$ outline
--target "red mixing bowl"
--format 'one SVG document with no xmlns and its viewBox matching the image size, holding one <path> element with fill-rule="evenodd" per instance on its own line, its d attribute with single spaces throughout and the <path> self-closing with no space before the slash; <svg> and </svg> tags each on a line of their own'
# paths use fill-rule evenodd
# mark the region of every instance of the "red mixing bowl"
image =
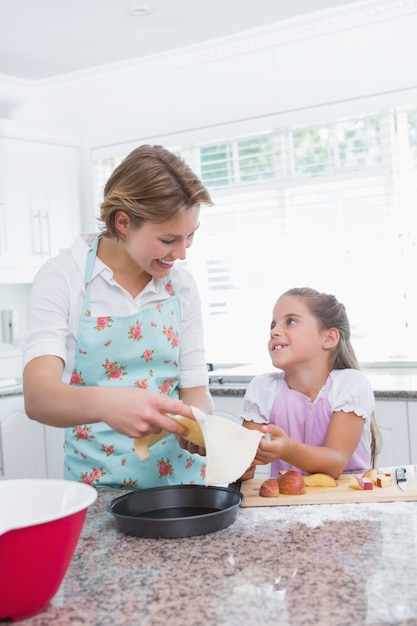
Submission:
<svg viewBox="0 0 417 626">
<path fill-rule="evenodd" d="M 0 481 L 0 620 L 20 620 L 34 615 L 45 609 L 58 590 L 71 561 L 84 523 L 87 510 L 97 497 L 97 491 L 91 486 L 73 481 L 45 479 L 18 479 Z"/>
</svg>

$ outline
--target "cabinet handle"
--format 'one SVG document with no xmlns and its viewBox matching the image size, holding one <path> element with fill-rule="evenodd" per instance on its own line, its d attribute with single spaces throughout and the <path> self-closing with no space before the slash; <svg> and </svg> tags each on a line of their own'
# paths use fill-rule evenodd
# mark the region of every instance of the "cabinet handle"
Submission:
<svg viewBox="0 0 417 626">
<path fill-rule="evenodd" d="M 50 229 L 49 214 L 38 211 L 32 215 L 34 230 L 34 253 L 41 256 L 42 258 L 50 256 L 51 247 L 50 240 Z"/>
<path fill-rule="evenodd" d="M 0 255 L 5 255 L 7 250 L 6 245 L 6 239 L 5 230 L 6 232 L 5 216 L 4 205 L 0 203 Z"/>
<path fill-rule="evenodd" d="M 40 223 L 41 241 L 42 257 L 47 256 L 49 258 L 51 249 L 50 242 L 50 231 L 49 214 L 45 213 L 40 216 Z"/>
<path fill-rule="evenodd" d="M 34 254 L 42 256 L 42 238 L 41 234 L 40 213 L 38 212 L 32 214 L 33 232 L 33 248 Z"/>
</svg>

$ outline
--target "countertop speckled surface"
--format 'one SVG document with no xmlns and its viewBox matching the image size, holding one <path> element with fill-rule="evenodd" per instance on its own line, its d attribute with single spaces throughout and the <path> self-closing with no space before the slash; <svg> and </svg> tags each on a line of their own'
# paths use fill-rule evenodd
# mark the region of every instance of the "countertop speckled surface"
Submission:
<svg viewBox="0 0 417 626">
<path fill-rule="evenodd" d="M 373 388 L 376 399 L 407 399 L 412 400 L 417 399 L 417 368 L 375 368 L 368 370 L 362 370 L 368 378 Z M 210 386 L 210 391 L 213 396 L 243 396 L 245 392 L 250 377 L 246 377 L 246 381 L 233 380 L 232 376 L 228 381 L 227 377 L 219 376 L 212 376 L 212 382 Z M 219 377 L 223 382 L 219 384 Z"/>
<path fill-rule="evenodd" d="M 19 622 L 22 626 L 107 626 L 253 626 L 360 626 L 417 625 L 417 502 L 400 502 L 377 504 L 318 505 L 251 508 L 239 509 L 236 522 L 228 528 L 208 535 L 177 539 L 142 539 L 121 534 L 105 506 L 109 501 L 124 492 L 101 489 L 96 502 L 89 509 L 86 522 L 73 559 L 60 590 L 47 610 L 35 617 Z M 416 466 L 407 468 L 415 473 Z"/>
</svg>

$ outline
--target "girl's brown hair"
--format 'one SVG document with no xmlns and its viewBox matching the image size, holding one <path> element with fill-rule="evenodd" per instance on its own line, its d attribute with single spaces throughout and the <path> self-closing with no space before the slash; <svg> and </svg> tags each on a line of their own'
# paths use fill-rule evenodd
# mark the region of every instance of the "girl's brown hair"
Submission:
<svg viewBox="0 0 417 626">
<path fill-rule="evenodd" d="M 184 160 L 160 146 L 142 145 L 131 152 L 111 174 L 104 188 L 104 195 L 99 220 L 102 225 L 102 233 L 118 238 L 119 234 L 115 227 L 114 218 L 120 209 L 126 212 L 134 225 L 141 226 L 144 222 L 161 223 L 174 220 L 184 211 L 198 204 L 213 204 L 209 193 Z"/>
<path fill-rule="evenodd" d="M 292 288 L 281 295 L 279 299 L 285 296 L 297 296 L 301 297 L 311 313 L 315 318 L 322 329 L 336 328 L 339 332 L 340 337 L 338 342 L 332 353 L 330 364 L 331 369 L 360 369 L 360 367 L 350 339 L 351 334 L 350 330 L 350 326 L 345 307 L 343 304 L 338 301 L 334 295 L 319 292 L 311 288 L 305 287 L 303 288 Z M 370 425 L 372 438 L 371 449 L 372 466 L 374 466 L 377 454 L 380 450 L 380 433 L 375 414 L 372 412 Z"/>
</svg>

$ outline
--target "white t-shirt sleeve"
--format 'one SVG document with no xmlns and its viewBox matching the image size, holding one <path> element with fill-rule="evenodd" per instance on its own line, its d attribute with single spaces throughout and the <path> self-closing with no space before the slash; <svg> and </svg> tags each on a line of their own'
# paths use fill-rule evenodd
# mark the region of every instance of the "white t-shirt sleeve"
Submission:
<svg viewBox="0 0 417 626">
<path fill-rule="evenodd" d="M 268 424 L 273 404 L 277 395 L 282 388 L 284 377 L 282 372 L 272 372 L 258 375 L 253 378 L 249 383 L 243 399 L 243 409 L 241 415 L 242 420 L 255 422 L 261 424 Z"/>
<path fill-rule="evenodd" d="M 331 371 L 333 382 L 329 395 L 329 402 L 333 412 L 337 411 L 352 412 L 366 420 L 370 419 L 371 415 L 375 408 L 375 397 L 370 383 L 366 377 L 361 371 L 353 369 L 345 369 Z"/>
<path fill-rule="evenodd" d="M 59 356 L 65 363 L 67 358 L 68 320 L 71 305 L 71 289 L 68 283 L 68 276 L 62 269 L 55 259 L 51 259 L 37 273 L 32 284 L 28 305 L 28 320 L 27 329 L 23 337 L 23 343 L 24 349 L 23 360 L 24 366 L 35 357 L 47 355 Z"/>
<path fill-rule="evenodd" d="M 205 356 L 203 323 L 201 309 L 201 300 L 196 282 L 192 274 L 185 268 L 181 267 L 172 273 L 172 279 L 175 285 L 180 286 L 181 320 L 180 365 L 180 375 L 179 388 L 188 388 L 208 385 L 208 374 Z"/>
</svg>

